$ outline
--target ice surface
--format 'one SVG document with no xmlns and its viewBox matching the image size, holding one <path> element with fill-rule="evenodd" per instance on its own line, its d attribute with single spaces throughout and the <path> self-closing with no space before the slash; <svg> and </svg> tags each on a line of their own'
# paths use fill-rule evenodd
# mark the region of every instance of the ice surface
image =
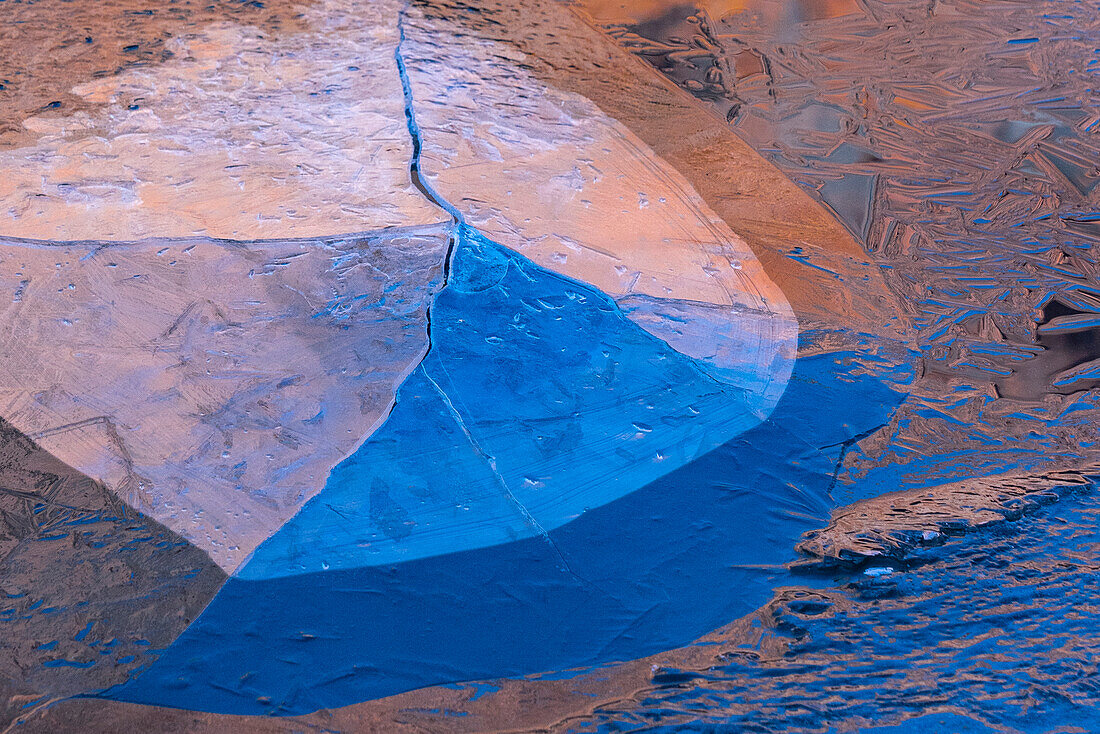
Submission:
<svg viewBox="0 0 1100 734">
<path fill-rule="evenodd" d="M 430 354 L 398 392 L 396 406 L 386 423 L 334 472 L 324 491 L 260 548 L 239 573 L 240 578 L 254 579 L 394 563 L 540 536 L 681 467 L 759 422 L 760 396 L 717 382 L 687 359 L 625 318 L 612 301 L 592 288 L 551 273 L 487 241 L 474 238 L 460 242 L 452 260 L 449 283 L 432 306 Z M 533 366 L 547 375 L 547 381 L 530 379 Z"/>
<path fill-rule="evenodd" d="M 131 244 L 46 245 L 7 240 L 0 247 L 0 310 L 0 404 L 7 420 L 62 460 L 110 486 L 126 503 L 151 515 L 209 553 L 222 566 L 230 571 L 323 486 L 329 470 L 388 416 L 395 390 L 427 351 L 427 304 L 441 280 L 448 235 L 444 227 L 428 227 L 325 240 L 225 242 L 202 239 L 145 241 Z"/>
<path fill-rule="evenodd" d="M 430 445 L 424 463 L 409 457 L 379 466 L 379 452 L 419 436 L 408 431 L 408 416 L 377 431 L 358 454 L 336 470 L 328 488 L 255 555 L 257 575 L 285 569 L 284 551 L 293 546 L 301 574 L 251 578 L 251 565 L 230 580 L 197 621 L 143 675 L 104 694 L 118 700 L 230 713 L 293 716 L 437 684 L 559 670 L 567 680 L 574 668 L 636 658 L 683 645 L 766 602 L 798 535 L 823 523 L 837 469 L 837 448 L 885 421 L 902 397 L 875 378 L 851 369 L 852 353 L 837 353 L 799 359 L 787 391 L 767 420 L 665 475 L 555 528 L 555 512 L 582 498 L 578 493 L 558 501 L 550 491 L 582 488 L 586 475 L 566 466 L 559 480 L 515 490 L 547 530 L 512 542 L 393 563 L 403 543 L 412 551 L 433 542 L 435 552 L 445 551 L 452 538 L 422 529 L 428 492 L 403 491 L 401 479 L 448 471 L 430 462 L 447 454 Z M 471 411 L 470 433 L 491 446 L 495 429 L 540 408 L 535 384 L 515 401 L 516 418 L 494 412 L 509 385 L 473 384 L 485 400 Z M 676 365 L 640 364 L 638 345 L 657 341 L 624 319 L 604 315 L 601 320 L 622 325 L 606 334 L 637 332 L 622 355 L 623 372 L 610 386 L 635 385 L 626 375 L 677 375 Z M 336 542 L 330 568 L 323 569 L 324 548 L 314 539 L 339 540 L 366 526 L 379 529 L 378 565 L 369 565 L 370 544 L 356 548 Z M 583 460 L 590 432 L 602 433 L 600 422 L 583 414 L 574 422 L 585 430 L 562 455 Z M 364 729 L 373 709 L 366 706 L 330 713 L 351 730 Z M 635 480 L 656 469 L 632 466 L 618 450 L 604 461 Z M 509 478 L 506 463 L 539 443 L 536 436 L 500 451 L 501 477 Z M 509 706 L 498 697 L 491 702 L 490 715 L 508 718 Z M 449 497 L 465 488 L 453 482 L 432 489 Z M 559 419 L 530 424 L 536 430 L 571 424 Z M 427 701 L 448 695 L 437 688 L 420 693 Z M 513 684 L 542 692 L 545 685 L 525 680 Z M 367 500 L 381 511 L 373 518 L 365 518 Z M 407 713 L 410 703 L 393 698 L 389 704 Z M 428 719 L 427 728 L 446 728 L 447 723 Z M 620 448 L 636 443 L 625 436 L 616 441 Z M 415 511 L 403 513 L 397 504 L 410 502 Z M 384 491 L 397 501 L 375 503 Z M 298 522 L 306 531 L 292 546 Z M 496 422 L 480 417 L 491 411 L 501 418 Z M 584 369 L 584 360 L 577 360 L 570 373 Z M 421 384 L 414 376 L 401 391 Z M 456 336 L 475 327 L 458 325 Z M 637 410 L 629 401 L 618 410 Z"/>
<path fill-rule="evenodd" d="M 171 643 L 203 609 L 227 578 L 205 554 L 159 524 L 131 510 L 107 489 L 59 461 L 0 419 L 0 726 L 8 726 L 28 706 L 122 683 L 157 656 L 155 651 Z"/>
<path fill-rule="evenodd" d="M 0 236 L 61 240 L 128 240 L 199 235 L 239 239 L 323 236 L 440 222 L 444 216 L 414 189 L 407 174 L 412 145 L 404 126 L 402 93 L 393 53 L 397 40 L 394 2 L 357 4 L 348 0 L 328 0 L 305 7 L 299 30 L 282 34 L 226 21 L 199 26 L 166 42 L 168 60 L 83 82 L 72 90 L 91 109 L 60 117 L 34 116 L 22 122 L 38 138 L 33 145 L 0 149 Z"/>
<path fill-rule="evenodd" d="M 32 117 L 0 163 L 14 172 L 0 192 L 0 293 L 10 293 L 0 348 L 0 413 L 54 452 L 201 547 L 233 576 L 199 620 L 142 676 L 107 696 L 236 713 L 297 714 L 471 677 L 525 674 L 637 657 L 686 643 L 765 601 L 798 536 L 824 522 L 846 450 L 887 421 L 901 396 L 881 384 L 879 368 L 814 333 L 797 365 L 795 310 L 731 223 L 727 199 L 758 199 L 782 188 L 786 204 L 751 224 L 814 325 L 877 330 L 885 298 L 854 244 L 756 157 L 741 176 L 723 123 L 706 115 L 691 144 L 646 140 L 575 89 L 591 71 L 551 53 L 539 61 L 487 31 L 455 4 L 328 1 L 305 5 L 292 28 L 277 36 L 238 21 L 207 24 L 168 41 L 160 64 L 130 66 L 73 87 L 86 111 Z M 601 38 L 571 15 L 559 38 Z M 624 68 L 621 95 L 632 96 L 637 65 Z"/>
<path fill-rule="evenodd" d="M 420 170 L 426 181 L 483 235 L 520 253 L 545 268 L 588 283 L 626 305 L 625 312 L 647 330 L 688 355 L 705 360 L 733 384 L 765 394 L 760 417 L 764 417 L 781 394 L 795 356 L 797 323 L 783 293 L 772 283 L 749 246 L 718 217 L 677 171 L 662 160 L 642 141 L 584 97 L 553 89 L 522 68 L 523 54 L 510 47 L 465 32 L 459 24 L 413 6 L 406 18 L 402 48 L 422 143 Z M 739 347 L 714 349 L 717 340 Z"/>
</svg>

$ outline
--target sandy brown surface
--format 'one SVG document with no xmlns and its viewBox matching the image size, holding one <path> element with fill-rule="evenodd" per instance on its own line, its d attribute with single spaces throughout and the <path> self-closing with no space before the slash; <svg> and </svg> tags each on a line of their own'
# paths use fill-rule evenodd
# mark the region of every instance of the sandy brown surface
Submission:
<svg viewBox="0 0 1100 734">
<path fill-rule="evenodd" d="M 943 542 L 944 534 L 982 527 L 1018 517 L 1058 498 L 1060 492 L 1068 488 L 1087 488 L 1096 469 L 1094 464 L 1077 469 L 1068 468 L 1042 473 L 1014 473 L 971 479 L 928 487 L 888 493 L 842 507 L 834 511 L 830 524 L 822 530 L 809 533 L 798 546 L 798 550 L 807 557 L 804 565 L 816 568 L 831 568 L 841 566 L 858 566 L 864 563 L 900 560 L 916 547 Z"/>
<path fill-rule="evenodd" d="M 793 22 L 841 16 L 859 9 L 858 0 L 804 0 L 800 2 L 786 2 L 782 0 L 697 0 L 689 5 L 703 11 L 713 18 L 719 18 L 747 11 L 754 14 L 781 15 L 790 16 Z M 611 24 L 633 24 L 650 22 L 665 15 L 675 16 L 687 5 L 663 0 L 579 0 L 576 4 L 602 25 Z"/>
</svg>

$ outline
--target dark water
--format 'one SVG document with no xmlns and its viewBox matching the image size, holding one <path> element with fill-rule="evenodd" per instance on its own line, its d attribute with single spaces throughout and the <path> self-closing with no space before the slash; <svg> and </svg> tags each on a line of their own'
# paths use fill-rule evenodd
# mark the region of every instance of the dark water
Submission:
<svg viewBox="0 0 1100 734">
<path fill-rule="evenodd" d="M 1050 491 L 1052 469 L 1094 465 L 1100 347 L 1100 269 L 1092 246 L 1100 239 L 1100 96 L 1100 5 L 1093 2 L 804 1 L 751 3 L 751 10 L 724 14 L 686 6 L 631 26 L 609 27 L 611 34 L 728 119 L 738 133 L 836 214 L 883 270 L 916 329 L 924 369 L 887 434 L 857 446 L 833 497 L 843 503 L 897 490 L 932 489 L 889 517 L 865 511 L 826 573 L 784 589 L 759 614 L 756 645 L 729 646 L 714 669 L 660 672 L 647 692 L 602 708 L 579 730 L 820 731 L 1100 731 L 1098 539 L 1100 503 L 1091 480 Z M 1025 478 L 946 490 L 937 485 L 969 477 L 1026 473 Z M 879 543 L 893 522 L 908 528 L 892 541 Z M 859 555 L 866 539 L 890 558 Z M 812 242 L 791 251 L 812 261 Z M 999 523 L 974 520 L 992 507 Z M 1022 507 L 1006 498 L 1033 491 Z"/>
</svg>

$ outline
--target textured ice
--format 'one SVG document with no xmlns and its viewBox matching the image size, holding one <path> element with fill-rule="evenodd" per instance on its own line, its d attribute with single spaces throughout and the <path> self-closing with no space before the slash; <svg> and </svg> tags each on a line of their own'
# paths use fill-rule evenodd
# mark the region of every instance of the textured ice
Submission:
<svg viewBox="0 0 1100 734">
<path fill-rule="evenodd" d="M 71 466 L 107 483 L 123 500 L 180 533 L 230 570 L 322 487 L 329 470 L 387 417 L 396 388 L 427 350 L 426 307 L 441 278 L 448 233 L 439 226 L 325 240 L 223 242 L 206 239 L 147 241 L 129 244 L 52 245 L 5 241 L 0 248 L 0 324 L 0 405 L 7 420 Z"/>
<path fill-rule="evenodd" d="M 515 491 L 547 529 L 512 542 L 404 561 L 352 567 L 346 560 L 369 561 L 371 548 L 336 544 L 329 569 L 318 563 L 325 547 L 314 539 L 338 540 L 364 525 L 368 497 L 393 542 L 381 537 L 377 560 L 394 559 L 402 543 L 421 549 L 429 539 L 441 551 L 452 539 L 414 524 L 425 512 L 403 514 L 395 502 L 375 503 L 381 492 L 420 508 L 431 500 L 427 492 L 401 491 L 401 479 L 448 470 L 406 457 L 395 467 L 374 461 L 388 446 L 419 439 L 407 414 L 378 431 L 354 457 L 337 469 L 327 489 L 254 556 L 253 564 L 289 547 L 297 523 L 304 525 L 295 559 L 306 573 L 250 579 L 250 566 L 231 579 L 194 624 L 142 676 L 105 694 L 114 699 L 243 714 L 295 715 L 442 683 L 563 670 L 634 658 L 685 644 L 763 603 L 800 533 L 823 523 L 837 469 L 837 448 L 887 419 L 902 396 L 849 366 L 851 353 L 800 358 L 788 388 L 767 420 L 655 480 L 555 528 L 555 512 L 582 494 L 558 500 L 548 492 L 573 481 L 578 489 L 601 488 L 567 466 L 560 481 Z M 514 417 L 484 420 L 513 383 L 487 387 L 495 372 L 470 386 L 487 400 L 469 410 L 471 434 L 500 453 L 501 477 L 510 476 L 506 463 L 538 446 L 538 433 L 512 450 L 493 431 L 544 408 L 537 384 L 527 383 Z M 647 364 L 638 359 L 659 342 L 612 312 L 591 314 L 597 303 L 574 303 L 568 321 L 590 313 L 609 335 L 626 334 L 622 376 L 592 390 L 594 402 L 638 375 L 683 376 L 683 357 Z M 605 464 L 610 469 L 626 467 L 632 481 L 659 471 L 653 467 L 632 467 L 622 449 L 643 441 L 622 436 Z M 567 374 L 584 374 L 582 342 L 566 341 L 574 348 L 551 363 L 576 362 Z M 512 254 L 514 270 L 501 287 L 533 271 Z M 582 433 L 566 456 L 584 461 L 587 447 Z M 488 357 L 495 353 L 474 339 L 461 346 Z M 703 414 L 683 423 L 685 432 L 699 423 L 721 426 Z M 581 415 L 576 424 L 600 434 L 599 422 Z M 455 325 L 453 339 L 476 331 L 474 325 Z M 499 290 L 483 294 L 488 304 L 501 302 Z M 561 277 L 542 271 L 542 286 Z M 414 376 L 401 391 L 424 384 Z M 624 420 L 603 410 L 604 422 Z M 680 389 L 699 389 L 697 377 Z M 422 693 L 428 699 L 443 695 L 436 689 Z M 436 450 L 426 457 L 433 461 L 447 453 Z M 533 313 L 529 325 L 546 320 Z M 366 727 L 349 720 L 350 731 Z M 621 411 L 638 410 L 629 400 Z M 547 427 L 570 424 L 558 418 Z"/>
<path fill-rule="evenodd" d="M 392 2 L 358 4 L 347 0 L 328 0 L 303 7 L 302 29 L 275 37 L 259 28 L 226 22 L 211 23 L 171 39 L 166 45 L 169 60 L 88 81 L 72 90 L 92 109 L 61 117 L 31 116 L 22 125 L 38 137 L 34 145 L 0 150 L 0 236 L 61 240 L 127 240 L 198 235 L 242 239 L 337 235 L 393 226 L 419 225 L 442 221 L 443 215 L 417 192 L 407 177 L 412 146 L 404 125 L 402 93 L 393 53 L 398 38 Z"/>
<path fill-rule="evenodd" d="M 583 97 L 559 93 L 522 74 L 507 87 L 510 65 L 496 63 L 493 46 L 456 36 L 446 52 L 482 104 L 466 105 L 447 76 L 427 77 L 430 21 L 423 17 L 399 30 L 400 3 L 375 3 L 362 18 L 339 0 L 306 9 L 303 28 L 275 42 L 258 29 L 216 22 L 172 41 L 173 57 L 156 66 L 134 68 L 75 88 L 101 109 L 24 123 L 40 136 L 35 146 L 1 151 L 13 174 L 0 188 L 10 219 L 0 230 L 12 237 L 0 254 L 0 288 L 12 294 L 9 344 L 20 338 L 25 350 L 0 379 L 5 416 L 65 461 L 107 483 L 127 501 L 175 529 L 231 570 L 321 488 L 328 471 L 384 421 L 398 385 L 428 350 L 427 324 L 448 234 L 429 225 L 448 216 L 409 180 L 417 135 L 423 179 L 439 189 L 440 201 L 479 230 L 556 271 L 602 290 L 618 302 L 622 313 L 741 396 L 737 415 L 720 433 L 766 417 L 786 384 L 794 355 L 796 324 L 789 307 L 747 246 L 711 211 L 679 174 Z M 670 445 L 675 433 L 640 417 L 637 432 Z M 400 42 L 411 98 L 406 101 L 395 54 Z M 504 538 L 489 512 L 478 532 Z M 664 420 L 694 405 L 688 402 L 653 414 Z M 495 208 L 488 202 L 515 188 L 517 196 Z M 271 240 L 290 235 L 325 236 L 329 239 Z M 689 455 L 722 439 L 693 444 Z M 407 128 L 406 111 L 422 122 Z M 339 238 L 346 231 L 379 233 Z"/>
<path fill-rule="evenodd" d="M 486 241 L 464 238 L 454 254 L 448 285 L 436 298 L 432 308 L 430 354 L 398 392 L 396 406 L 385 424 L 335 471 L 323 492 L 259 549 L 238 574 L 246 580 L 402 562 L 543 535 L 684 465 L 759 422 L 761 396 L 719 382 L 624 317 L 611 300 L 590 287 L 551 273 Z M 533 365 L 547 376 L 546 381 L 530 379 Z"/>
<path fill-rule="evenodd" d="M 716 167 L 674 166 L 591 99 L 556 86 L 514 45 L 470 32 L 447 3 L 304 4 L 299 22 L 279 37 L 238 22 L 210 23 L 167 41 L 161 62 L 104 74 L 73 88 L 89 111 L 27 119 L 19 148 L 0 149 L 0 164 L 13 172 L 0 194 L 0 294 L 11 293 L 0 341 L 0 415 L 236 572 L 197 623 L 142 676 L 107 696 L 238 713 L 297 714 L 439 683 L 603 663 L 682 645 L 767 599 L 777 568 L 801 533 L 824 521 L 842 459 L 852 443 L 885 422 L 899 400 L 854 354 L 817 354 L 795 364 L 797 322 L 786 298 L 753 252 L 718 213 L 713 181 L 708 200 L 695 189 Z M 829 303 L 864 303 L 843 275 L 810 263 L 828 243 L 784 240 L 795 224 L 777 236 L 792 272 L 820 271 Z"/>
<path fill-rule="evenodd" d="M 0 419 L 0 726 L 6 726 L 28 702 L 64 697 L 121 683 L 156 657 L 153 649 L 168 645 L 195 618 L 227 579 L 204 553 L 154 521 L 135 513 L 104 487 L 57 460 Z"/>
<path fill-rule="evenodd" d="M 764 417 L 781 394 L 795 356 L 797 324 L 786 298 L 768 277 L 750 248 L 712 211 L 681 174 L 658 157 L 644 142 L 586 98 L 554 89 L 522 67 L 524 55 L 511 47 L 464 32 L 461 25 L 413 6 L 407 14 L 402 47 L 422 142 L 420 168 L 424 179 L 474 227 L 493 240 L 519 252 L 545 268 L 588 283 L 624 304 L 626 315 L 685 354 L 705 361 L 732 383 L 767 396 L 759 416 Z"/>
</svg>

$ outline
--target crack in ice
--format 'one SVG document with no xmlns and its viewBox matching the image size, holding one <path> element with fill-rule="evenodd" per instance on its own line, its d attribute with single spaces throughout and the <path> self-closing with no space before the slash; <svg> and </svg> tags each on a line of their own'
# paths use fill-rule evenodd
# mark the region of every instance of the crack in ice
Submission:
<svg viewBox="0 0 1100 734">
<path fill-rule="evenodd" d="M 394 55 L 403 92 L 406 122 L 412 143 L 412 154 L 409 169 L 412 182 L 425 198 L 450 215 L 452 219 L 452 230 L 444 260 L 442 284 L 426 308 L 427 348 L 417 366 L 441 397 L 451 416 L 461 429 L 475 452 L 483 459 L 500 485 L 505 497 L 517 510 L 526 522 L 551 548 L 566 572 L 584 584 L 595 586 L 592 582 L 582 578 L 573 571 L 561 551 L 546 530 L 514 494 L 497 468 L 495 457 L 485 451 L 476 440 L 463 418 L 441 386 L 428 374 L 425 363 L 432 351 L 432 309 L 437 295 L 448 287 L 454 256 L 458 245 L 463 241 L 469 228 L 458 209 L 435 191 L 421 176 L 420 163 L 422 148 L 421 130 L 416 120 L 412 88 L 402 50 L 405 40 L 405 20 L 412 1 L 407 0 L 398 15 L 398 41 Z"/>
</svg>

